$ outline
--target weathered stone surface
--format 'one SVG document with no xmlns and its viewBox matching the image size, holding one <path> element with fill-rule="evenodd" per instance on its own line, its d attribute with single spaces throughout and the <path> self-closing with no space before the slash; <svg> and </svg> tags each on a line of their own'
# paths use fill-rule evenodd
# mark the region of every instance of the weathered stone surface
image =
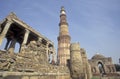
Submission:
<svg viewBox="0 0 120 79">
<path fill-rule="evenodd" d="M 27 73 L 29 72 L 25 73 L 27 72 L 3 72 L 5 73 L 0 73 L 0 79 L 71 79 L 69 74 L 67 73 L 68 74 L 64 73 L 66 74 L 62 73 L 58 73 L 60 72 L 56 73 L 45 73 L 45 74 L 38 72 L 30 73 L 32 72 Z"/>
<path fill-rule="evenodd" d="M 0 69 L 3 70 L 7 70 L 22 71 L 32 72 L 35 71 L 40 71 L 44 72 L 42 70 L 47 68 L 48 66 L 47 60 L 46 58 L 46 54 L 45 45 L 41 43 L 40 44 L 38 40 L 36 44 L 36 41 L 33 42 L 33 41 L 29 43 L 21 52 L 22 53 L 14 54 L 12 55 L 6 52 L 2 52 L 1 50 L 0 61 Z"/>
<path fill-rule="evenodd" d="M 4 70 L 4 71 L 8 70 L 6 71 L 10 70 L 8 71 L 12 70 L 12 69 L 14 66 L 16 59 L 16 55 L 12 55 L 6 52 L 4 52 L 0 51 L 0 70 Z"/>
<path fill-rule="evenodd" d="M 100 54 L 95 54 L 89 61 L 89 62 L 91 66 L 92 73 L 94 76 L 107 75 L 111 74 L 112 73 L 114 75 L 116 72 L 115 66 L 114 65 L 112 61 L 112 58 L 110 57 L 106 57 Z M 112 76 L 112 75 L 111 75 L 111 76 Z"/>
<path fill-rule="evenodd" d="M 59 35 L 57 39 L 58 39 L 58 55 L 59 65 L 65 66 L 68 65 L 70 58 L 70 50 L 69 50 L 71 38 L 69 34 L 68 27 L 67 19 L 64 7 L 61 7 L 60 16 L 59 30 L 60 28 L 59 33 Z"/>
<path fill-rule="evenodd" d="M 80 47 L 79 43 L 72 43 L 70 46 L 70 58 L 71 56 L 70 60 L 70 64 L 71 74 L 74 79 L 76 79 L 84 77 L 85 74 L 83 72 L 83 67 L 82 58 L 80 52 Z"/>
<path fill-rule="evenodd" d="M 6 51 L 1 51 L 0 49 L 0 79 L 71 79 L 72 76 L 72 79 L 90 79 L 92 76 L 92 74 L 96 76 L 100 76 L 100 72 L 102 72 L 101 67 L 98 68 L 98 64 L 101 63 L 103 67 L 104 71 L 104 74 L 108 76 L 115 75 L 116 75 L 116 70 L 114 69 L 114 65 L 112 64 L 112 60 L 111 58 L 107 58 L 101 55 L 95 55 L 90 61 L 89 59 L 89 64 L 87 57 L 86 52 L 82 47 L 81 49 L 79 43 L 72 43 L 70 47 L 70 42 L 71 38 L 69 34 L 68 28 L 68 24 L 66 18 L 66 14 L 64 9 L 62 6 L 61 11 L 60 18 L 60 22 L 59 27 L 60 25 L 60 30 L 58 38 L 58 61 L 57 65 L 54 59 L 55 59 L 55 51 L 53 42 L 48 39 L 27 25 L 27 24 L 20 20 L 19 19 L 14 13 L 12 13 L 3 20 L 0 24 L 0 45 L 1 45 L 4 38 L 6 38 L 6 44 L 4 50 Z M 19 53 L 15 53 L 15 44 L 18 43 L 19 43 L 20 47 L 19 49 Z M 91 74 L 91 69 L 92 71 L 93 72 Z"/>
<path fill-rule="evenodd" d="M 86 79 L 91 79 L 92 77 L 91 67 L 89 63 L 88 64 L 88 60 L 85 49 L 84 48 L 80 48 L 80 53 L 82 57 L 83 66 L 83 70 L 85 74 Z"/>
</svg>

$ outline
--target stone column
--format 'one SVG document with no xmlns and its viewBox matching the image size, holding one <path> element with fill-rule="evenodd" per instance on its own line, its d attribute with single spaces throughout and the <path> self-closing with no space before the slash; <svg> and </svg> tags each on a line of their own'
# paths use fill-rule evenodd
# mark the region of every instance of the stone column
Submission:
<svg viewBox="0 0 120 79">
<path fill-rule="evenodd" d="M 46 52 L 48 62 L 50 57 L 49 56 L 49 46 L 48 48 L 49 44 L 47 41 L 46 48 Z"/>
<path fill-rule="evenodd" d="M 0 22 L 0 33 L 2 29 L 1 25 L 2 25 Z"/>
<path fill-rule="evenodd" d="M 23 41 L 20 47 L 20 51 L 18 52 L 24 51 L 25 46 L 27 42 L 30 31 L 26 29 L 25 28 L 25 32 L 24 36 Z"/>
<path fill-rule="evenodd" d="M 7 39 L 7 42 L 4 49 L 7 50 L 8 46 L 10 42 L 10 39 Z"/>
<path fill-rule="evenodd" d="M 53 53 L 52 56 L 52 63 L 55 64 L 56 63 L 55 58 L 55 53 Z"/>
<path fill-rule="evenodd" d="M 53 59 L 56 64 L 56 55 L 54 47 L 53 48 Z"/>
<path fill-rule="evenodd" d="M 7 21 L 7 22 L 1 34 L 0 35 L 0 44 L 1 46 L 2 42 L 6 35 L 9 29 L 11 24 L 12 24 L 12 21 Z"/>
<path fill-rule="evenodd" d="M 25 35 L 24 36 L 22 45 L 25 45 L 27 42 L 30 31 L 26 29 L 25 30 Z"/>
<path fill-rule="evenodd" d="M 8 52 L 11 54 L 15 53 L 14 52 L 15 46 L 17 40 L 14 38 L 13 39 L 11 42 Z"/>
</svg>

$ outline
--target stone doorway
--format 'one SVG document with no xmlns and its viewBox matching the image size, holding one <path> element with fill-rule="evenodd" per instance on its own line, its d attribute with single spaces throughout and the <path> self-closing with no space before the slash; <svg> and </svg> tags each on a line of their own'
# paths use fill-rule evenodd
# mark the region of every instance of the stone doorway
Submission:
<svg viewBox="0 0 120 79">
<path fill-rule="evenodd" d="M 105 70 L 103 65 L 102 62 L 98 62 L 98 66 L 99 72 L 100 74 L 105 75 Z"/>
</svg>

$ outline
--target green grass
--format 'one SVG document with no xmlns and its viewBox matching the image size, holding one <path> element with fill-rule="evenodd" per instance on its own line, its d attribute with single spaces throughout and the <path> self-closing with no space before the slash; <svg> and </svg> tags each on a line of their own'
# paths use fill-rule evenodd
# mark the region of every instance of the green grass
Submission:
<svg viewBox="0 0 120 79">
<path fill-rule="evenodd" d="M 90 79 L 120 79 L 119 77 L 114 78 L 116 77 L 108 77 L 110 78 L 106 77 L 101 78 L 99 77 L 93 77 Z"/>
<path fill-rule="evenodd" d="M 90 79 L 101 79 L 98 77 L 93 77 Z"/>
</svg>

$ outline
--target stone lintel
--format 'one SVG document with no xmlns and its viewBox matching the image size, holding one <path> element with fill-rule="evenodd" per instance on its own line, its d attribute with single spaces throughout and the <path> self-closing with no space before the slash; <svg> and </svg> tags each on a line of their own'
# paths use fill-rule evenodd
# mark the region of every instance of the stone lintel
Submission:
<svg viewBox="0 0 120 79">
<path fill-rule="evenodd" d="M 29 26 L 25 23 L 22 21 L 18 19 L 11 19 L 16 23 L 17 23 L 23 27 L 24 28 L 29 30 L 35 34 L 39 37 L 43 38 L 47 41 L 51 42 L 53 45 L 53 42 L 49 40 L 49 39 L 38 32 L 33 29 L 33 28 Z"/>
</svg>

